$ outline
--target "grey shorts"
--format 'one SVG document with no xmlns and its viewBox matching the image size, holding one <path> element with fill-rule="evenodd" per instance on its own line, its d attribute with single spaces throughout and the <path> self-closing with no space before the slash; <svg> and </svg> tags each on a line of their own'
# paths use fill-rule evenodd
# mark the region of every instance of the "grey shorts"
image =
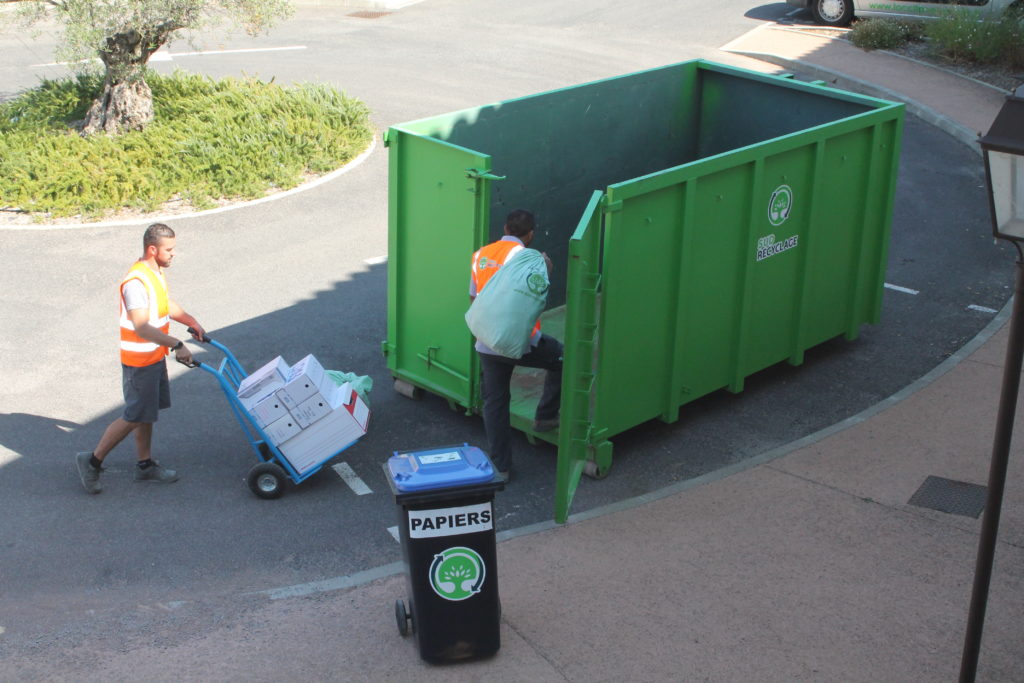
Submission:
<svg viewBox="0 0 1024 683">
<path fill-rule="evenodd" d="M 148 366 L 136 367 L 122 365 L 122 381 L 125 404 L 123 419 L 129 422 L 144 423 L 155 423 L 158 419 L 158 411 L 171 407 L 169 382 L 166 361 L 162 361 Z"/>
</svg>

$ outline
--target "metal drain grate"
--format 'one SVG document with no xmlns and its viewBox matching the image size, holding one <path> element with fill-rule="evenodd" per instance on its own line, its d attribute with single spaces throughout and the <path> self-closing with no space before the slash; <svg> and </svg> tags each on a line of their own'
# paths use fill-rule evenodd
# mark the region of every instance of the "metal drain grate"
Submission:
<svg viewBox="0 0 1024 683">
<path fill-rule="evenodd" d="M 366 10 L 350 13 L 346 16 L 367 19 L 375 19 L 392 14 L 391 12 L 383 11 L 364 11 Z"/>
<path fill-rule="evenodd" d="M 988 487 L 929 475 L 924 482 L 909 500 L 908 504 L 931 509 L 946 513 L 978 518 L 985 507 Z"/>
</svg>

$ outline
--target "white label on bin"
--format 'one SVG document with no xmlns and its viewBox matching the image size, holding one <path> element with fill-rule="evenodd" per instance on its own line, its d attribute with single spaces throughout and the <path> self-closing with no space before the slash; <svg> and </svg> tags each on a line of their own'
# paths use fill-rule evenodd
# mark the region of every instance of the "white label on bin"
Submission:
<svg viewBox="0 0 1024 683">
<path fill-rule="evenodd" d="M 456 461 L 461 459 L 461 455 L 457 452 L 448 452 L 446 453 L 425 455 L 423 456 L 416 456 L 419 460 L 421 464 L 428 465 Z"/>
<path fill-rule="evenodd" d="M 408 511 L 409 521 L 409 537 L 413 539 L 440 537 L 474 533 L 493 529 L 493 518 L 491 502 L 468 506 L 428 510 L 412 510 Z"/>
</svg>

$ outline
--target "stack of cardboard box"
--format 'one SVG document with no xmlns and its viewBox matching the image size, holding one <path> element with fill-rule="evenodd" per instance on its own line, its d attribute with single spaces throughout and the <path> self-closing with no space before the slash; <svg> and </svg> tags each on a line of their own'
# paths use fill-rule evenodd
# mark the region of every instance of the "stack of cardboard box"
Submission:
<svg viewBox="0 0 1024 683">
<path fill-rule="evenodd" d="M 365 434 L 370 410 L 349 383 L 336 384 L 313 355 L 309 355 L 290 367 L 280 356 L 247 377 L 240 383 L 237 394 L 242 404 L 269 439 L 282 453 L 299 475 L 315 467 Z"/>
</svg>

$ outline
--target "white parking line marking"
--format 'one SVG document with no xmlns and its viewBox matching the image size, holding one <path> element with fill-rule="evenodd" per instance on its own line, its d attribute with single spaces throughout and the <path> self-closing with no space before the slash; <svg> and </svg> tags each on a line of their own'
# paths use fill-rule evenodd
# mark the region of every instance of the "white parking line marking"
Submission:
<svg viewBox="0 0 1024 683">
<path fill-rule="evenodd" d="M 374 257 L 363 260 L 366 265 L 374 265 L 386 263 L 389 260 L 387 255 L 382 256 Z"/>
<path fill-rule="evenodd" d="M 282 47 L 258 48 L 202 51 L 174 53 L 164 50 L 156 52 L 151 56 L 149 61 L 156 62 L 172 61 L 176 57 L 248 53 L 305 50 L 307 46 L 286 46 Z M 61 66 L 91 62 L 100 62 L 98 58 L 89 59 L 66 62 L 60 62 L 29 65 L 33 68 Z"/>
<path fill-rule="evenodd" d="M 916 290 L 887 283 L 885 283 L 884 286 L 885 288 L 904 293 L 914 295 L 918 295 L 920 290 Z"/>
<path fill-rule="evenodd" d="M 387 530 L 395 540 L 396 542 L 400 542 L 399 530 L 398 526 L 391 526 Z"/>
<path fill-rule="evenodd" d="M 343 462 L 332 466 L 332 468 L 357 495 L 365 495 L 373 492 L 358 476 L 347 463 Z"/>
<path fill-rule="evenodd" d="M 212 55 L 249 53 L 264 52 L 285 51 L 306 50 L 307 46 L 286 46 L 285 47 L 257 48 L 220 50 L 201 51 L 177 53 L 170 56 L 174 57 Z"/>
<path fill-rule="evenodd" d="M 997 310 L 987 307 L 972 304 L 967 306 L 967 309 L 976 311 L 984 313 L 994 314 L 998 312 Z"/>
</svg>

